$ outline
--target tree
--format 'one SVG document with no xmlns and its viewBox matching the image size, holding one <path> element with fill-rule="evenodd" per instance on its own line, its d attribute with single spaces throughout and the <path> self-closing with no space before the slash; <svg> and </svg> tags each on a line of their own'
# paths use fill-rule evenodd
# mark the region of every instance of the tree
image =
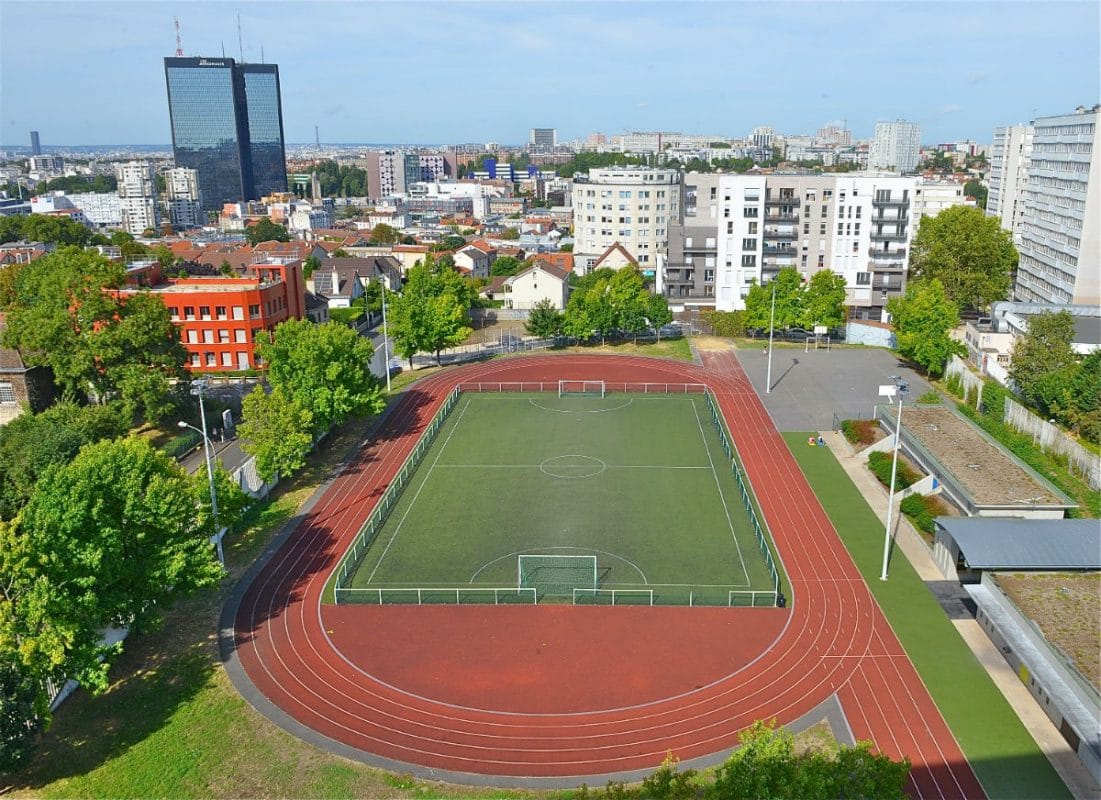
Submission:
<svg viewBox="0 0 1101 800">
<path fill-rule="evenodd" d="M 775 287 L 775 314 L 774 327 L 782 329 L 800 324 L 803 317 L 803 290 L 802 277 L 795 267 L 785 267 L 767 284 L 752 284 L 746 299 L 746 323 L 749 327 L 760 328 L 768 328 L 772 317 L 773 290 Z"/>
<path fill-rule="evenodd" d="M 1058 400 L 1064 389 L 1069 392 L 1076 360 L 1072 347 L 1074 336 L 1074 318 L 1067 310 L 1057 312 L 1045 311 L 1028 318 L 1028 332 L 1016 340 L 1012 353 L 1009 376 L 1015 384 L 1026 402 L 1036 407 L 1046 415 L 1064 404 Z"/>
<path fill-rule="evenodd" d="M 384 405 L 380 383 L 370 371 L 370 364 L 374 354 L 371 342 L 346 326 L 338 323 L 315 324 L 304 320 L 287 320 L 276 327 L 271 341 L 259 343 L 258 352 L 268 364 L 268 380 L 272 388 L 282 388 L 287 396 L 303 408 L 310 409 L 316 435 L 344 422 L 351 415 L 380 412 Z"/>
<path fill-rule="evenodd" d="M 301 405 L 280 388 L 276 388 L 269 394 L 259 386 L 242 399 L 242 421 L 239 428 L 243 440 L 242 449 L 256 458 L 257 472 L 266 482 L 280 475 L 290 475 L 302 467 L 313 444 L 314 419 L 309 409 Z"/>
<path fill-rule="evenodd" d="M 668 301 L 660 295 L 652 294 L 649 299 L 646 313 L 650 326 L 654 328 L 657 333 L 659 340 L 661 328 L 673 321 L 673 314 L 668 305 Z"/>
<path fill-rule="evenodd" d="M 330 255 L 330 257 L 335 258 L 349 258 L 349 253 L 345 249 L 341 248 L 336 248 Z"/>
<path fill-rule="evenodd" d="M 38 734 L 44 728 L 45 716 L 40 710 L 42 690 L 39 681 L 19 662 L 0 653 L 0 773 L 12 774 L 24 767 L 30 762 L 35 748 Z"/>
<path fill-rule="evenodd" d="M 970 179 L 964 185 L 963 189 L 965 196 L 975 198 L 978 208 L 986 210 L 988 195 L 988 190 L 979 179 Z"/>
<path fill-rule="evenodd" d="M 90 229 L 78 222 L 67 217 L 32 214 L 25 216 L 14 216 L 0 217 L 0 243 L 22 240 L 37 241 L 56 244 L 60 246 L 73 245 L 82 247 L 88 244 L 92 235 Z"/>
<path fill-rule="evenodd" d="M 951 338 L 950 333 L 959 323 L 959 314 L 955 305 L 949 300 L 942 284 L 936 279 L 910 281 L 903 296 L 891 298 L 888 302 L 888 311 L 892 314 L 900 354 L 922 366 L 932 377 L 942 375 L 948 358 L 953 354 L 964 355 L 967 351 L 961 343 Z"/>
<path fill-rule="evenodd" d="M 544 298 L 534 305 L 525 324 L 525 329 L 529 334 L 543 338 L 548 338 L 556 336 L 562 327 L 563 315 L 555 306 L 551 298 Z"/>
<path fill-rule="evenodd" d="M 519 228 L 507 227 L 499 235 L 499 239 L 506 241 L 514 241 L 519 240 L 520 236 Z"/>
<path fill-rule="evenodd" d="M 310 255 L 303 261 L 303 277 L 308 280 L 312 275 L 321 265 L 320 261 L 315 255 Z"/>
<path fill-rule="evenodd" d="M 499 256 L 492 264 L 490 268 L 490 276 L 511 276 L 516 274 L 524 268 L 524 262 L 512 256 L 504 255 L 506 256 Z"/>
<path fill-rule="evenodd" d="M 369 238 L 374 242 L 386 245 L 395 244 L 401 239 L 401 233 L 393 227 L 383 223 L 379 223 L 372 231 Z"/>
<path fill-rule="evenodd" d="M 471 283 L 452 269 L 430 258 L 409 271 L 403 292 L 388 305 L 389 315 L 388 323 L 399 353 L 412 364 L 412 356 L 419 351 L 435 352 L 438 363 L 441 349 L 459 344 L 472 333 L 467 312 L 473 302 L 476 291 Z"/>
<path fill-rule="evenodd" d="M 29 364 L 50 366 L 58 383 L 72 396 L 91 396 L 101 402 L 116 391 L 132 412 L 140 411 L 152 421 L 172 407 L 168 399 L 170 382 L 182 376 L 186 355 L 166 307 L 158 296 L 144 292 L 125 294 L 113 290 L 123 285 L 126 270 L 96 253 L 69 247 L 61 249 L 35 262 L 35 269 L 22 271 L 16 280 L 15 300 L 7 312 L 6 345 L 18 348 Z"/>
<path fill-rule="evenodd" d="M 949 300 L 961 308 L 967 307 L 984 308 L 992 302 L 1006 297 L 1010 287 L 1010 273 L 1016 267 L 1018 256 L 1009 231 L 1002 229 L 997 218 L 986 216 L 981 209 L 965 206 L 953 206 L 932 217 L 923 217 L 913 241 L 910 268 L 912 277 L 918 279 L 939 279 L 943 285 Z"/>
<path fill-rule="evenodd" d="M 265 216 L 255 223 L 245 228 L 245 235 L 249 245 L 254 247 L 261 242 L 270 241 L 289 242 L 290 237 L 286 227 L 273 222 Z"/>
<path fill-rule="evenodd" d="M 464 237 L 454 234 L 450 234 L 440 238 L 438 243 L 433 249 L 437 251 L 455 251 L 464 247 L 467 243 Z"/>
<path fill-rule="evenodd" d="M 69 463 L 84 445 L 103 439 L 116 438 L 125 434 L 128 421 L 116 404 L 83 407 L 69 401 L 62 401 L 38 414 L 23 414 L 0 429 L 0 519 L 13 519 L 29 498 L 37 481 L 51 465 Z"/>
<path fill-rule="evenodd" d="M 826 269 L 815 271 L 803 292 L 800 324 L 809 331 L 819 325 L 834 328 L 840 326 L 846 319 L 845 303 L 846 295 L 844 277 Z"/>
</svg>

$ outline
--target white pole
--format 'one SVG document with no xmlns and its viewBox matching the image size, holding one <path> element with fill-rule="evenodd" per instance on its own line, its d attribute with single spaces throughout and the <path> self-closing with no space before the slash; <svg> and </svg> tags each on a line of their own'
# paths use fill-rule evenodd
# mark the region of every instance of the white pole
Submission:
<svg viewBox="0 0 1101 800">
<path fill-rule="evenodd" d="M 766 382 L 766 394 L 771 393 L 771 374 L 773 350 L 773 335 L 775 311 L 776 289 L 775 277 L 772 282 L 773 286 L 771 305 L 769 341 L 768 350 L 768 360 Z"/>
<path fill-rule="evenodd" d="M 391 381 L 389 363 L 387 316 L 386 311 L 386 300 L 385 296 L 387 289 L 385 284 L 380 279 L 380 286 L 382 294 L 383 331 L 384 337 L 384 369 L 386 376 L 387 392 L 390 393 L 391 389 Z"/>
<path fill-rule="evenodd" d="M 201 382 L 196 383 L 199 401 L 203 441 L 208 478 L 209 489 L 211 498 L 215 540 L 220 565 L 225 566 L 224 554 L 219 534 L 220 532 L 215 485 L 212 461 L 212 446 L 208 438 L 205 416 L 205 406 L 203 400 L 203 389 L 205 384 Z"/>
<path fill-rule="evenodd" d="M 884 581 L 888 580 L 888 564 L 890 545 L 892 540 L 891 529 L 893 498 L 894 498 L 898 456 L 900 447 L 901 427 L 901 418 L 904 393 L 900 385 L 897 390 L 899 403 L 897 416 L 894 448 L 886 521 L 884 550 L 882 568 L 880 579 Z"/>
</svg>

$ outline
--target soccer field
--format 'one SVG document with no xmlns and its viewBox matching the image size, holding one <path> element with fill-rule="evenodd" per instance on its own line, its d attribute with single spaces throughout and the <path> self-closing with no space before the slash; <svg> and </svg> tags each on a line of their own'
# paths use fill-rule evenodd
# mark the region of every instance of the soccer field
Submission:
<svg viewBox="0 0 1101 800">
<path fill-rule="evenodd" d="M 518 595 L 520 555 L 595 556 L 596 592 L 572 593 L 568 562 L 557 589 L 535 578 L 539 601 L 725 605 L 772 605 L 776 586 L 703 394 L 609 394 L 605 397 L 583 395 L 462 393 L 380 530 L 340 589 L 339 602 L 462 602 L 479 593 L 483 602 L 530 602 L 527 594 Z M 592 560 L 579 561 L 582 586 L 592 587 Z M 553 561 L 542 566 L 544 577 L 561 570 Z M 497 588 L 514 592 L 472 592 Z"/>
</svg>

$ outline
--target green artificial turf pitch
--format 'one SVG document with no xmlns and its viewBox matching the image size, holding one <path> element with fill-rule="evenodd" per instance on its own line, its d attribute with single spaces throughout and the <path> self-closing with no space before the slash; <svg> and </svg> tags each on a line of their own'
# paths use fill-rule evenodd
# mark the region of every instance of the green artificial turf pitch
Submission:
<svg viewBox="0 0 1101 800">
<path fill-rule="evenodd" d="M 606 398 L 579 395 L 463 394 L 346 585 L 350 589 L 402 588 L 517 587 L 519 554 L 596 555 L 600 589 L 652 589 L 654 604 L 727 604 L 729 590 L 773 591 L 772 580 L 743 504 L 740 492 L 703 395 L 609 394 Z M 378 592 L 341 592 L 344 602 L 377 602 Z M 622 594 L 615 602 L 650 602 L 648 595 Z M 413 596 L 387 591 L 388 602 L 414 602 Z"/>
</svg>

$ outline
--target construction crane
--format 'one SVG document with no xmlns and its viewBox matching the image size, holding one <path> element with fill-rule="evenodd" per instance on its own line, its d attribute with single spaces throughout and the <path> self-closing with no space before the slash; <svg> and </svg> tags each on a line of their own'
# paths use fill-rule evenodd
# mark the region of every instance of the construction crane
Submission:
<svg viewBox="0 0 1101 800">
<path fill-rule="evenodd" d="M 178 17 L 174 17 L 174 23 L 176 39 L 176 57 L 184 57 L 184 52 L 182 46 L 180 31 L 180 26 Z"/>
</svg>

